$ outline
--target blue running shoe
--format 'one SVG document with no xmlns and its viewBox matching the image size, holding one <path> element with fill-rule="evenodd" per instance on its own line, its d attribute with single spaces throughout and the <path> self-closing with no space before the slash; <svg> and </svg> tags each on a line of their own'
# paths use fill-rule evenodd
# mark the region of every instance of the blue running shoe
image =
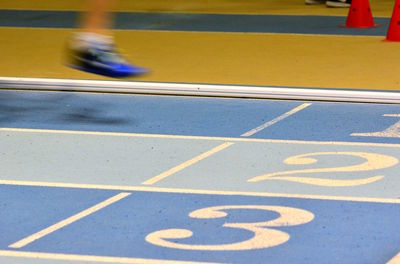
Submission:
<svg viewBox="0 0 400 264">
<path fill-rule="evenodd" d="M 101 75 L 110 77 L 119 78 L 142 75 L 148 72 L 148 70 L 144 68 L 136 66 L 131 64 L 120 55 L 115 49 L 113 45 L 104 45 L 102 46 L 92 46 L 85 48 L 75 49 L 70 47 L 68 57 L 69 57 L 69 61 L 68 65 L 73 68 L 87 72 Z"/>
</svg>

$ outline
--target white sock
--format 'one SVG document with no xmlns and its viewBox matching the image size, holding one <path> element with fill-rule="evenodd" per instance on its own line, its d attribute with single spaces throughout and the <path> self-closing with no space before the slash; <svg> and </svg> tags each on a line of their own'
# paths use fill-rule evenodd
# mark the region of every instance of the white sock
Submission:
<svg viewBox="0 0 400 264">
<path fill-rule="evenodd" d="M 71 48 L 76 49 L 86 49 L 90 47 L 95 47 L 103 49 L 107 49 L 111 47 L 112 46 L 114 42 L 113 37 L 106 35 L 99 34 L 90 32 L 78 32 L 73 35 L 71 43 Z"/>
</svg>

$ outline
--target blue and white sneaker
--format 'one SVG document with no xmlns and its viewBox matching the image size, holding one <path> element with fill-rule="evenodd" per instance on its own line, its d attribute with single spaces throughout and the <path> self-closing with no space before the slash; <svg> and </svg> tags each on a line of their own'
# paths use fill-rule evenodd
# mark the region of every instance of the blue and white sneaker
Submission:
<svg viewBox="0 0 400 264">
<path fill-rule="evenodd" d="M 351 0 L 330 0 L 326 1 L 326 6 L 329 7 L 343 8 L 350 7 L 351 5 Z"/>
<path fill-rule="evenodd" d="M 148 72 L 147 69 L 133 65 L 123 58 L 115 49 L 114 45 L 110 43 L 105 44 L 101 44 L 75 45 L 70 45 L 68 48 L 68 65 L 73 68 L 87 72 L 115 78 L 119 78 L 142 75 Z"/>
</svg>

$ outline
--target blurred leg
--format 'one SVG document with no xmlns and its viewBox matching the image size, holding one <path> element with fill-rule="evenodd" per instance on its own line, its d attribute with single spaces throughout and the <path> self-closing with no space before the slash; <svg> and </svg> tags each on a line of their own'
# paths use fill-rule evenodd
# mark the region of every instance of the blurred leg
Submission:
<svg viewBox="0 0 400 264">
<path fill-rule="evenodd" d="M 110 29 L 112 28 L 112 16 L 111 11 L 115 5 L 116 1 L 114 0 L 86 0 L 86 11 L 82 14 L 81 23 L 81 27 L 83 31 L 89 32 L 106 35 L 111 35 Z"/>
<path fill-rule="evenodd" d="M 75 33 L 69 44 L 69 61 L 68 65 L 74 68 L 91 73 L 113 77 L 124 77 L 141 75 L 147 72 L 146 69 L 133 65 L 123 58 L 117 51 L 114 46 L 114 42 L 111 31 L 112 27 L 113 16 L 111 12 L 116 2 L 115 0 L 86 0 L 86 11 L 82 13 L 80 24 L 80 31 Z"/>
</svg>

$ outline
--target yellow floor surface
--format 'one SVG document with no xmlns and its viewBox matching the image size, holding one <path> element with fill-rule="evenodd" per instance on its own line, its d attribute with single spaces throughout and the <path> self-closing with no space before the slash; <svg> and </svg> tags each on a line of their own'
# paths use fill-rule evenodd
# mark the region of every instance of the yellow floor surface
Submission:
<svg viewBox="0 0 400 264">
<path fill-rule="evenodd" d="M 328 8 L 324 5 L 312 6 L 308 6 L 304 4 L 304 0 L 120 0 L 118 5 L 114 11 L 129 12 L 173 12 L 196 13 L 216 13 L 223 14 L 227 13 L 234 14 L 274 14 L 297 15 L 332 15 L 347 16 L 349 10 L 345 8 Z M 82 10 L 82 0 L 10 0 L 0 0 L 0 9 L 46 10 Z M 370 0 L 372 12 L 375 17 L 390 17 L 394 6 L 394 0 Z"/>
<path fill-rule="evenodd" d="M 309 87 L 400 90 L 399 68 L 400 54 L 400 43 L 382 42 L 383 37 L 316 36 L 307 35 L 221 33 L 170 32 L 154 31 L 116 31 L 116 41 L 134 63 L 152 69 L 151 74 L 134 80 L 147 81 L 205 83 L 255 85 Z M 92 74 L 83 73 L 63 66 L 63 45 L 72 30 L 42 29 L 0 28 L 1 42 L 0 76 L 93 79 L 106 79 Z"/>
</svg>

